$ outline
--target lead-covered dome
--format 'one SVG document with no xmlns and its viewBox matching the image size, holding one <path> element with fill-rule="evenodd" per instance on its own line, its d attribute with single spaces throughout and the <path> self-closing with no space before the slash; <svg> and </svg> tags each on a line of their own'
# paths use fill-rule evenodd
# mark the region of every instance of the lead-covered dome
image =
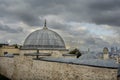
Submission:
<svg viewBox="0 0 120 80">
<path fill-rule="evenodd" d="M 25 39 L 24 44 L 22 48 L 23 49 L 65 49 L 65 44 L 63 40 L 60 35 L 55 32 L 51 30 L 46 27 L 46 21 L 44 27 L 44 28 L 40 30 L 37 30 L 33 32 Z"/>
</svg>

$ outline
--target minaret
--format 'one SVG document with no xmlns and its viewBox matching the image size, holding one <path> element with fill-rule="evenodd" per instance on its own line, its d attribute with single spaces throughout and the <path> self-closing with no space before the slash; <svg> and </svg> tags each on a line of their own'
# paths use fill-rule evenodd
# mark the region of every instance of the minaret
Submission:
<svg viewBox="0 0 120 80">
<path fill-rule="evenodd" d="M 109 59 L 109 51 L 107 47 L 104 47 L 103 52 L 103 57 L 104 61 L 105 59 Z"/>
<path fill-rule="evenodd" d="M 44 26 L 43 29 L 48 29 L 46 25 L 47 23 L 45 18 Z"/>
<path fill-rule="evenodd" d="M 88 48 L 88 54 L 90 52 L 90 48 Z"/>
</svg>

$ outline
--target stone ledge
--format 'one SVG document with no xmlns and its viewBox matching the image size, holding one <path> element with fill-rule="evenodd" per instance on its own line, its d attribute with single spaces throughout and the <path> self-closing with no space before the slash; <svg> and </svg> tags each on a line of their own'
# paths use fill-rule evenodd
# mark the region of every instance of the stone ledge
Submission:
<svg viewBox="0 0 120 80">
<path fill-rule="evenodd" d="M 56 59 L 44 58 L 40 58 L 36 59 L 38 58 L 33 58 L 33 60 L 38 60 L 50 62 L 62 63 L 71 64 L 79 65 L 88 66 L 94 67 L 105 68 L 114 69 L 118 69 L 117 63 L 116 66 L 113 67 L 109 66 L 104 66 L 100 65 L 102 66 L 98 65 L 86 64 L 78 62 L 79 60 L 80 59 L 76 59 L 70 58 L 72 59 L 68 58 L 70 60 L 66 61 L 68 60 L 65 61 L 65 59 L 61 60 L 60 61 L 58 57 L 58 61 L 57 59 L 55 60 Z"/>
</svg>

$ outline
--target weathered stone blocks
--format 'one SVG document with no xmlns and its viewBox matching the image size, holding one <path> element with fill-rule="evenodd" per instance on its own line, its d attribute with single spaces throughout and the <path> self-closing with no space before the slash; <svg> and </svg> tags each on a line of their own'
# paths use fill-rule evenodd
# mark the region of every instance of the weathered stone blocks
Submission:
<svg viewBox="0 0 120 80">
<path fill-rule="evenodd" d="M 13 80 L 117 80 L 117 69 L 112 69 L 96 67 L 87 66 L 71 64 L 64 63 L 52 62 L 37 60 L 32 60 L 32 57 L 21 56 L 17 56 L 13 58 L 0 57 L 0 74 L 7 76 L 7 77 L 12 79 Z"/>
</svg>

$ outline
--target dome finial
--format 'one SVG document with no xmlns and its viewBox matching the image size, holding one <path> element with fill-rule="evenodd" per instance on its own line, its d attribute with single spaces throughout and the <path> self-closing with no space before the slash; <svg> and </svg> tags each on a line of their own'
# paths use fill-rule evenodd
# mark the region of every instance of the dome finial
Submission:
<svg viewBox="0 0 120 80">
<path fill-rule="evenodd" d="M 43 29 L 47 29 L 46 23 L 47 25 L 46 18 L 45 20 Z"/>
</svg>

